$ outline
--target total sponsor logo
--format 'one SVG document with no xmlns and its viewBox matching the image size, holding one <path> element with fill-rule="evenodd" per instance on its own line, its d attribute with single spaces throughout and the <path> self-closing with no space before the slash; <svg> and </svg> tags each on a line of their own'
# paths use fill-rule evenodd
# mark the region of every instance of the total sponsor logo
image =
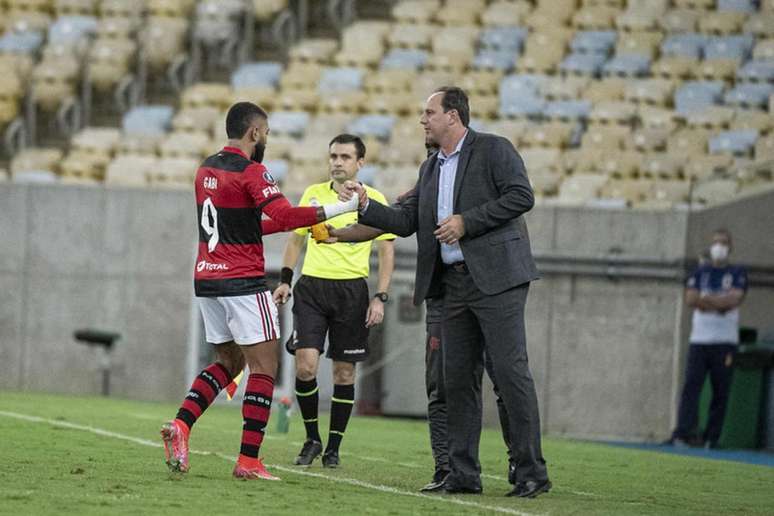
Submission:
<svg viewBox="0 0 774 516">
<path fill-rule="evenodd" d="M 200 260 L 197 264 L 196 268 L 197 272 L 201 272 L 206 271 L 210 272 L 215 271 L 224 271 L 229 270 L 228 266 L 223 263 L 211 263 L 204 260 Z"/>
</svg>

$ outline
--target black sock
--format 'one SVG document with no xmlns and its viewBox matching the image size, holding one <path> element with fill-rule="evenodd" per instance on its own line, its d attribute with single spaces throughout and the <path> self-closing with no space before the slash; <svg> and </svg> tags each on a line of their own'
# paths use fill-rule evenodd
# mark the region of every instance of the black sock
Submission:
<svg viewBox="0 0 774 516">
<path fill-rule="evenodd" d="M 338 451 L 342 439 L 354 405 L 354 385 L 334 385 L 331 407 L 330 429 L 328 442 L 326 447 L 326 451 Z"/>
<path fill-rule="evenodd" d="M 304 423 L 306 429 L 307 439 L 322 441 L 318 429 L 318 415 L 319 393 L 316 377 L 309 381 L 300 380 L 297 376 L 295 387 L 296 397 Z"/>
</svg>

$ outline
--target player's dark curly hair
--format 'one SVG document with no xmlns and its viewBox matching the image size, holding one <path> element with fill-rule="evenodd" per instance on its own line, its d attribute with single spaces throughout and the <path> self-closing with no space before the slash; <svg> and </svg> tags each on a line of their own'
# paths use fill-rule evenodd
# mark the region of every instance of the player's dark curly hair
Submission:
<svg viewBox="0 0 774 516">
<path fill-rule="evenodd" d="M 229 139 L 241 139 L 252 125 L 256 118 L 268 119 L 267 113 L 260 107 L 250 102 L 238 102 L 229 109 L 226 119 L 226 132 Z"/>
</svg>

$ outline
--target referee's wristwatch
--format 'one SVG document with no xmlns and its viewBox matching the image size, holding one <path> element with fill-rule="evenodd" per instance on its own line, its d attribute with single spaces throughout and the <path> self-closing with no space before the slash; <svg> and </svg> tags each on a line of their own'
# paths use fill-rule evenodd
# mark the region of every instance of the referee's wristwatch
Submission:
<svg viewBox="0 0 774 516">
<path fill-rule="evenodd" d="M 389 297 L 387 293 L 385 292 L 377 292 L 374 296 L 374 298 L 378 298 L 380 300 L 384 303 L 388 302 Z"/>
</svg>

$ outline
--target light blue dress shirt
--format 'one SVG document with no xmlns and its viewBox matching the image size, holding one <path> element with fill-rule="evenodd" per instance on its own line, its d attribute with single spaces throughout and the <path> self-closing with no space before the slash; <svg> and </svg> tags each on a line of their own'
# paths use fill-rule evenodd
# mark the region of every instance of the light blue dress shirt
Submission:
<svg viewBox="0 0 774 516">
<path fill-rule="evenodd" d="M 462 146 L 467 135 L 467 131 L 460 140 L 452 153 L 447 157 L 441 149 L 438 153 L 437 158 L 439 162 L 439 183 L 437 209 L 437 218 L 439 222 L 453 214 L 454 190 L 455 178 Z M 452 245 L 441 243 L 441 255 L 443 263 L 448 264 L 464 261 L 464 257 L 458 242 Z"/>
</svg>

